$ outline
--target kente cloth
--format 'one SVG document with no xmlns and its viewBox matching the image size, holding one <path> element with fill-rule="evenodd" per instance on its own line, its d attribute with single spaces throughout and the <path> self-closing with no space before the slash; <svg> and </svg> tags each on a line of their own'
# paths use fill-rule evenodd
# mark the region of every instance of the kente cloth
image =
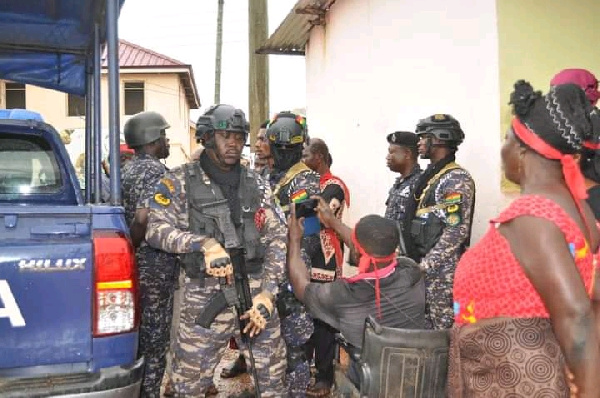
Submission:
<svg viewBox="0 0 600 398">
<path fill-rule="evenodd" d="M 457 266 L 453 288 L 455 321 L 458 324 L 474 323 L 483 319 L 500 317 L 523 318 L 549 318 L 549 314 L 541 298 L 511 250 L 509 243 L 497 229 L 500 224 L 508 222 L 520 216 L 533 216 L 548 220 L 555 224 L 562 232 L 586 289 L 591 295 L 595 265 L 598 254 L 593 254 L 579 227 L 560 205 L 549 199 L 538 195 L 523 195 L 517 199 L 495 219 L 491 220 L 490 227 L 481 240 L 463 255 Z"/>
<path fill-rule="evenodd" d="M 566 379 L 565 360 L 558 342 L 553 332 L 550 320 L 542 318 L 499 318 L 474 324 L 454 327 L 451 331 L 451 337 L 449 357 L 449 369 L 447 381 L 447 398 L 500 398 L 523 397 L 569 398 L 569 390 Z"/>
</svg>

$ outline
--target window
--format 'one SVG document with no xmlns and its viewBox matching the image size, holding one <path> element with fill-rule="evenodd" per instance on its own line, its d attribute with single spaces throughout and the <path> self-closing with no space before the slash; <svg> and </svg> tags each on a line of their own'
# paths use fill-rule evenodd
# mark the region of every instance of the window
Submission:
<svg viewBox="0 0 600 398">
<path fill-rule="evenodd" d="M 124 82 L 124 105 L 125 115 L 133 115 L 138 113 L 144 111 L 144 82 Z"/>
<path fill-rule="evenodd" d="M 25 84 L 17 83 L 5 82 L 5 89 L 6 109 L 26 109 L 26 97 Z"/>
<path fill-rule="evenodd" d="M 85 116 L 85 99 L 84 97 L 72 94 L 68 94 L 68 99 L 67 97 L 68 105 L 68 116 Z"/>
<path fill-rule="evenodd" d="M 0 194 L 10 194 L 57 193 L 63 186 L 60 170 L 53 152 L 48 142 L 40 137 L 33 136 L 23 137 L 17 137 L 13 135 L 0 133 Z"/>
</svg>

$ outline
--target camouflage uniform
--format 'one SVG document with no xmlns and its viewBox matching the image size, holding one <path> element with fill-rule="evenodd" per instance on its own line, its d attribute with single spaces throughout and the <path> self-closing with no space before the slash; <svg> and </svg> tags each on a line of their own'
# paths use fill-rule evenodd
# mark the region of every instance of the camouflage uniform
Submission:
<svg viewBox="0 0 600 398">
<path fill-rule="evenodd" d="M 136 258 L 140 279 L 140 290 L 141 322 L 139 334 L 139 355 L 145 357 L 145 371 L 142 386 L 141 397 L 159 397 L 161 383 L 166 365 L 166 354 L 169 344 L 171 323 L 173 311 L 173 297 L 177 268 L 177 258 L 173 255 L 150 247 L 143 241 L 136 251 Z M 124 167 L 122 176 L 123 200 L 127 225 L 131 225 L 136 209 L 148 207 L 148 203 L 153 194 L 157 184 L 166 171 L 165 167 L 156 157 L 146 154 L 136 154 L 130 162 Z"/>
<path fill-rule="evenodd" d="M 407 176 L 399 176 L 390 190 L 385 204 L 386 204 L 385 218 L 392 220 L 402 225 L 405 215 L 406 205 L 407 201 L 414 190 L 415 185 L 422 172 L 419 164 L 416 164 Z"/>
<path fill-rule="evenodd" d="M 218 278 L 206 277 L 202 287 L 199 278 L 191 278 L 186 274 L 178 334 L 173 355 L 171 381 L 177 396 L 192 397 L 202 397 L 213 381 L 214 369 L 220 361 L 232 335 L 242 342 L 236 313 L 230 307 L 217 316 L 208 330 L 196 324 L 196 318 L 219 287 Z M 151 207 L 146 238 L 150 245 L 172 253 L 199 253 L 208 236 L 190 233 L 189 206 L 186 191 L 184 167 L 178 167 L 167 174 L 158 186 Z M 270 190 L 266 184 L 257 174 L 242 167 L 240 172 L 247 173 L 256 180 L 260 193 L 260 222 L 256 223 L 261 236 L 260 240 L 266 249 L 263 271 L 259 274 L 248 274 L 252 295 L 264 289 L 276 296 L 280 278 L 284 271 L 286 251 L 286 232 L 283 216 L 274 204 Z M 283 384 L 285 365 L 285 348 L 281 335 L 279 318 L 276 309 L 267 323 L 266 329 L 253 339 L 253 349 L 262 397 L 282 397 L 286 391 Z"/>
<path fill-rule="evenodd" d="M 454 319 L 452 289 L 455 269 L 459 259 L 468 246 L 470 235 L 475 197 L 475 185 L 473 179 L 467 171 L 456 164 L 455 167 L 446 171 L 424 192 L 415 220 L 424 220 L 434 215 L 442 222 L 442 233 L 438 240 L 421 260 L 420 265 L 425 273 L 426 297 L 426 320 L 429 328 L 440 329 L 449 328 L 453 325 Z"/>
<path fill-rule="evenodd" d="M 304 397 L 310 381 L 310 366 L 306 358 L 304 346 L 314 332 L 314 326 L 313 321 L 306 309 L 293 295 L 286 272 L 284 283 L 278 301 L 278 308 L 286 307 L 290 309 L 284 313 L 280 310 L 282 314 L 281 324 L 282 332 L 286 344 L 288 355 L 288 365 L 286 373 L 286 386 L 291 397 Z M 286 173 L 271 173 L 271 183 L 278 203 L 287 216 L 289 215 L 289 207 L 294 198 L 300 195 L 308 197 L 319 194 L 319 175 L 306 167 L 302 163 L 298 163 Z M 312 259 L 317 255 L 323 256 L 320 246 L 320 237 L 318 233 L 302 237 L 302 257 L 310 271 Z M 301 170 L 296 175 L 292 169 Z M 285 178 L 292 175 L 294 178 Z"/>
</svg>

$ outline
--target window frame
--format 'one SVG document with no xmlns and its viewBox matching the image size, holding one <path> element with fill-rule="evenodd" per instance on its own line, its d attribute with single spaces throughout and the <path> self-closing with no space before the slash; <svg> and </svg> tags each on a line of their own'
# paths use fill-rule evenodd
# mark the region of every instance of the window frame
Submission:
<svg viewBox="0 0 600 398">
<path fill-rule="evenodd" d="M 4 109 L 26 109 L 27 99 L 27 85 L 23 83 L 19 83 L 10 81 L 4 81 Z M 23 107 L 8 107 L 8 92 L 15 92 L 18 91 L 23 91 Z M 10 85 L 22 86 L 22 89 L 11 88 L 7 87 Z"/>
<path fill-rule="evenodd" d="M 123 80 L 123 116 L 131 116 L 144 111 L 146 108 L 146 82 L 143 80 Z M 127 91 L 141 91 L 142 95 L 141 100 L 142 98 L 141 110 L 132 113 L 128 113 L 127 98 Z M 143 88 L 139 89 L 127 88 L 127 84 L 141 84 Z"/>
<path fill-rule="evenodd" d="M 86 109 L 85 96 L 79 96 L 74 94 L 68 93 L 66 95 L 66 111 L 67 117 L 77 117 L 81 118 L 86 116 Z M 81 98 L 83 108 L 82 109 L 82 114 L 72 114 L 70 113 L 71 109 L 71 105 L 70 107 L 72 97 L 77 98 Z"/>
</svg>

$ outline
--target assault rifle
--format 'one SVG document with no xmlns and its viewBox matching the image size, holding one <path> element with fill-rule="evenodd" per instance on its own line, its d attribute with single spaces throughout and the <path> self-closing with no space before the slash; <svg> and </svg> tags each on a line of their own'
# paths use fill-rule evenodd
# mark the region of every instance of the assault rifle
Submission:
<svg viewBox="0 0 600 398">
<path fill-rule="evenodd" d="M 202 213 L 208 216 L 214 218 L 225 238 L 225 248 L 230 257 L 233 269 L 233 275 L 219 278 L 220 289 L 210 298 L 203 310 L 196 319 L 196 323 L 202 327 L 208 329 L 219 314 L 229 307 L 234 307 L 236 311 L 243 343 L 247 344 L 255 387 L 256 397 L 261 398 L 259 382 L 253 351 L 253 341 L 244 331 L 248 321 L 239 319 L 245 312 L 252 308 L 252 297 L 245 262 L 245 250 L 240 242 L 231 218 L 229 208 L 225 199 L 202 206 Z"/>
</svg>

